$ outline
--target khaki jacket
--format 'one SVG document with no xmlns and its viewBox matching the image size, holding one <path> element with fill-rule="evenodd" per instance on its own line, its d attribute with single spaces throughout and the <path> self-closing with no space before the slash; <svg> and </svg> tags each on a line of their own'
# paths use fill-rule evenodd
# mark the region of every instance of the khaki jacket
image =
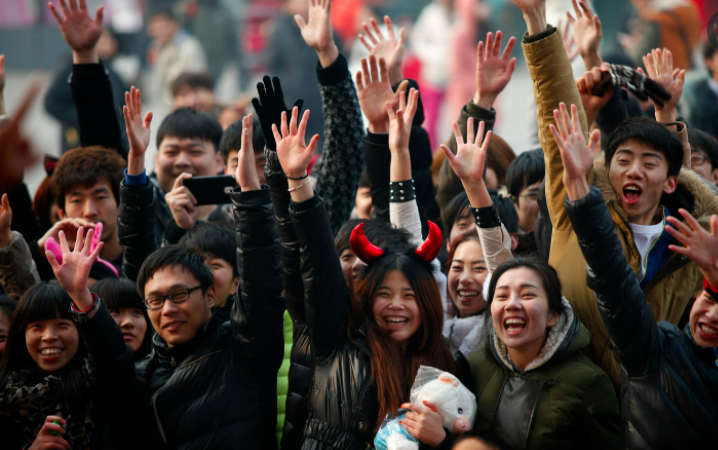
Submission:
<svg viewBox="0 0 718 450">
<path fill-rule="evenodd" d="M 564 206 L 567 193 L 563 183 L 563 165 L 558 148 L 548 128 L 554 121 L 552 113 L 560 101 L 577 105 L 584 135 L 587 129 L 581 102 L 559 31 L 548 37 L 529 44 L 523 44 L 537 102 L 539 127 L 539 136 L 546 160 L 546 198 L 553 229 L 550 251 L 549 263 L 557 272 L 562 284 L 563 294 L 572 302 L 581 322 L 589 329 L 591 337 L 590 354 L 593 360 L 606 371 L 615 386 L 620 386 L 620 365 L 615 354 L 610 348 L 610 340 L 598 311 L 594 293 L 586 285 L 586 263 Z M 701 290 L 703 277 L 697 266 L 688 259 L 673 253 L 643 291 L 657 321 L 668 321 L 677 325 L 690 302 Z M 619 206 L 617 197 L 610 184 L 603 158 L 597 160 L 587 174 L 588 183 L 601 189 L 614 222 L 615 228 L 628 261 L 635 273 L 639 271 L 640 258 L 626 215 Z M 718 212 L 718 193 L 692 170 L 682 169 L 679 174 L 677 192 L 671 195 L 684 200 L 683 204 L 704 227 L 708 227 L 710 215 Z M 685 126 L 679 124 L 679 137 L 689 151 Z M 678 211 L 669 207 L 673 215 Z"/>
</svg>

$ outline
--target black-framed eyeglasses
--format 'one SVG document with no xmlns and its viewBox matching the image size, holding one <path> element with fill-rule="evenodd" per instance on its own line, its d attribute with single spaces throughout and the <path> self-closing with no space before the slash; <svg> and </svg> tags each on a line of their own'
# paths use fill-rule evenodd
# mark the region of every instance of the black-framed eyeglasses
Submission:
<svg viewBox="0 0 718 450">
<path fill-rule="evenodd" d="M 703 154 L 697 152 L 693 152 L 691 156 L 691 165 L 694 166 L 699 166 L 704 164 L 707 158 L 707 156 Z"/>
<path fill-rule="evenodd" d="M 519 197 L 525 197 L 533 201 L 537 201 L 538 195 L 538 193 L 528 193 L 530 194 L 525 194 L 523 195 L 519 194 Z"/>
<path fill-rule="evenodd" d="M 142 300 L 148 310 L 154 310 L 162 308 L 166 299 L 168 299 L 173 303 L 177 304 L 188 300 L 192 292 L 205 286 L 201 285 L 191 288 L 181 289 L 164 296 L 153 297 Z"/>
</svg>

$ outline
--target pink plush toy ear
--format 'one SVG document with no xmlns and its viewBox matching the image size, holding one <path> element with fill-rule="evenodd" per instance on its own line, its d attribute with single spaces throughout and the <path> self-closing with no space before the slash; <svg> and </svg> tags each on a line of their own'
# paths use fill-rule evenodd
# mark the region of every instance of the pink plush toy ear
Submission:
<svg viewBox="0 0 718 450">
<path fill-rule="evenodd" d="M 90 252 L 94 251 L 97 246 L 101 241 L 101 239 L 103 228 L 103 224 L 100 222 L 96 224 L 91 245 Z M 115 276 L 119 278 L 119 273 L 115 266 L 103 259 L 98 256 L 96 260 L 97 263 L 101 263 L 107 267 L 113 272 Z"/>
<path fill-rule="evenodd" d="M 45 250 L 52 252 L 55 257 L 58 263 L 58 264 L 62 264 L 63 258 L 61 247 L 59 243 L 53 237 L 49 237 L 45 244 Z"/>
<path fill-rule="evenodd" d="M 439 381 L 450 383 L 456 387 L 458 387 L 458 380 L 455 379 L 455 378 L 445 375 L 443 375 L 438 378 Z"/>
</svg>

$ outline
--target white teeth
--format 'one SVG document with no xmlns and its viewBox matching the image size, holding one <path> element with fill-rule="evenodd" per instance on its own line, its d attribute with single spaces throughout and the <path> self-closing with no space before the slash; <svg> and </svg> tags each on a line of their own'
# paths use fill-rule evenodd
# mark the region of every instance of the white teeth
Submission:
<svg viewBox="0 0 718 450">
<path fill-rule="evenodd" d="M 701 330 L 707 334 L 714 335 L 718 335 L 718 330 L 716 329 L 703 324 L 698 325 L 700 326 Z"/>
<path fill-rule="evenodd" d="M 478 295 L 479 293 L 478 291 L 468 290 L 459 290 L 458 292 L 460 297 L 472 297 Z"/>
<path fill-rule="evenodd" d="M 520 318 L 510 318 L 505 321 L 505 325 L 518 324 L 525 325 L 526 321 Z"/>
<path fill-rule="evenodd" d="M 54 348 L 48 348 L 50 349 L 45 349 L 41 350 L 41 354 L 44 356 L 49 356 L 56 355 L 62 352 L 62 349 Z"/>
<path fill-rule="evenodd" d="M 403 323 L 408 321 L 408 319 L 404 318 L 392 317 L 388 317 L 384 319 L 387 320 L 385 321 L 392 323 Z"/>
</svg>

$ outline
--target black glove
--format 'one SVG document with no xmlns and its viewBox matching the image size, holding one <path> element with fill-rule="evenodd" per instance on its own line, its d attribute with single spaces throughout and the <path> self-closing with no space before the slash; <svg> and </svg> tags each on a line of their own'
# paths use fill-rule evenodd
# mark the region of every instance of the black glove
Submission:
<svg viewBox="0 0 718 450">
<path fill-rule="evenodd" d="M 288 118 L 288 122 L 291 114 L 291 109 L 286 108 L 280 81 L 275 75 L 271 80 L 269 76 L 263 76 L 263 82 L 257 83 L 257 87 L 259 99 L 253 97 L 252 102 L 260 122 L 261 127 L 266 141 L 266 145 L 269 150 L 276 151 L 276 144 L 272 130 L 272 125 L 276 123 L 278 130 L 280 127 L 282 112 L 287 112 Z M 293 106 L 298 108 L 300 115 L 304 101 L 303 99 L 298 99 Z"/>
<path fill-rule="evenodd" d="M 671 97 L 662 86 L 645 75 L 630 67 L 626 66 L 611 64 L 608 72 L 603 72 L 601 80 L 595 85 L 592 94 L 600 97 L 604 95 L 609 85 L 625 88 L 635 95 L 639 100 L 644 101 L 649 98 L 659 106 L 663 106 L 665 101 Z"/>
</svg>

